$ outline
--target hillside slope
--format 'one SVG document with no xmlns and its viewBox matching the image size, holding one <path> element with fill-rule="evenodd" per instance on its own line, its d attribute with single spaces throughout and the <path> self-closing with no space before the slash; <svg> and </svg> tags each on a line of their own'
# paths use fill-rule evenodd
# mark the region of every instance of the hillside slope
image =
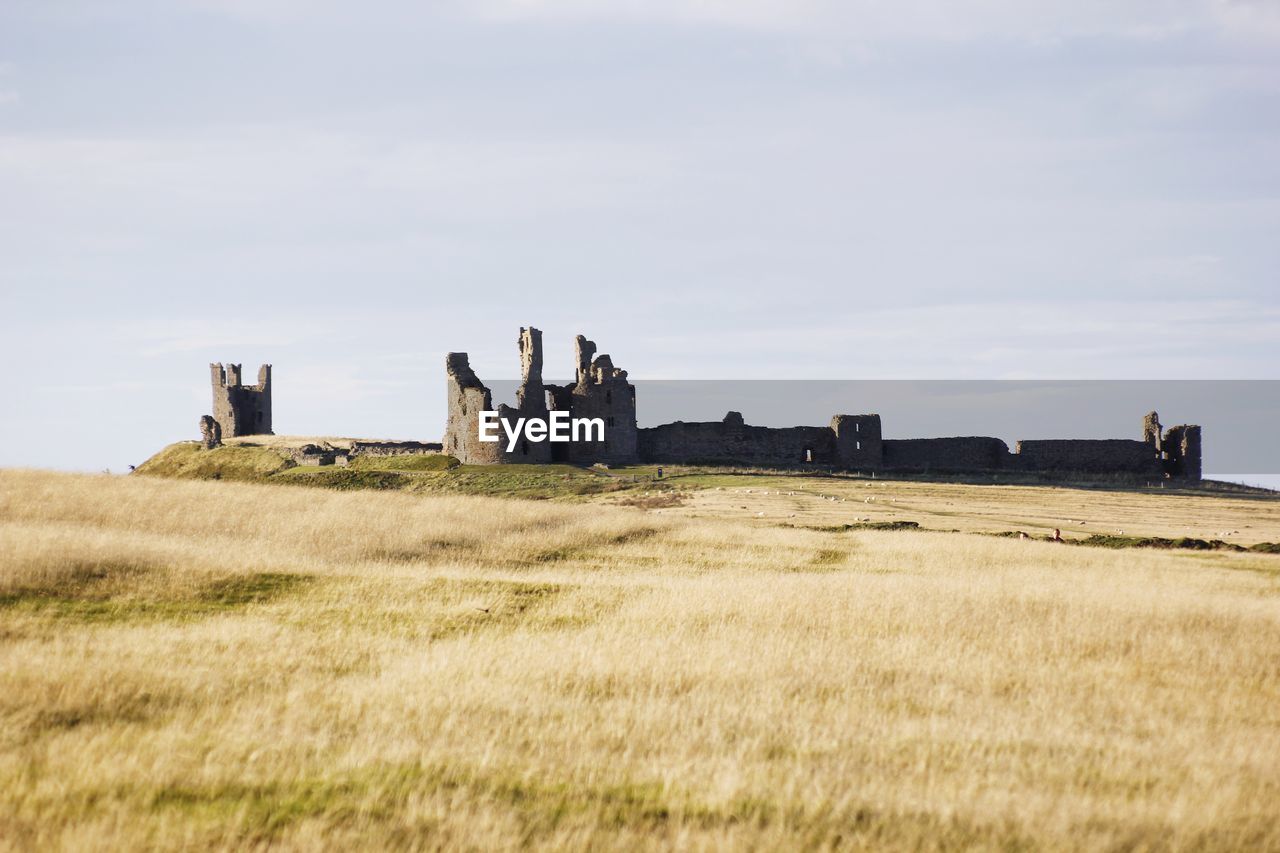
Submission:
<svg viewBox="0 0 1280 853">
<path fill-rule="evenodd" d="M 1280 849 L 1280 667 L 1280 581 L 1273 556 L 1070 548 L 1038 541 L 900 531 L 819 531 L 629 508 L 474 497 L 284 488 L 259 484 L 0 471 L 0 836 L 24 847 L 334 846 L 601 847 L 1125 848 Z"/>
</svg>

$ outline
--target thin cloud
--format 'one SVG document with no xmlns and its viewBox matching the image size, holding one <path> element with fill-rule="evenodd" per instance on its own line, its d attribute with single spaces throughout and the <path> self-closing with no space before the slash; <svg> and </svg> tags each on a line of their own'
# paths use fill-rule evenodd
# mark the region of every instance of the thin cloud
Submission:
<svg viewBox="0 0 1280 853">
<path fill-rule="evenodd" d="M 1061 38 L 1107 35 L 1142 39 L 1165 38 L 1207 26 L 1227 27 L 1250 15 L 1265 16 L 1261 10 L 1232 8 L 1235 4 L 1203 0 L 1057 0 L 1029 4 L 1020 0 L 903 0 L 889 4 L 872 0 L 703 0 L 691 3 L 683 0 L 620 0 L 604 4 L 590 0 L 483 0 L 474 7 L 495 19 L 644 20 L 686 25 L 710 25 L 790 35 L 799 34 L 863 40 L 922 38 L 947 41 L 984 38 L 1013 39 L 1040 42 Z"/>
</svg>

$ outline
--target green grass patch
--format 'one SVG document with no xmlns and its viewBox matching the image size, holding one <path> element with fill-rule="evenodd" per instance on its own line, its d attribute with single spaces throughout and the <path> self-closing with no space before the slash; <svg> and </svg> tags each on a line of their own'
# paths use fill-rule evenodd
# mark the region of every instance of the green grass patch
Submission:
<svg viewBox="0 0 1280 853">
<path fill-rule="evenodd" d="M 186 621 L 235 611 L 252 605 L 269 603 L 297 592 L 314 582 L 314 576 L 288 573 L 267 572 L 219 577 L 192 589 L 169 589 L 140 578 L 130 581 L 106 574 L 84 582 L 73 581 L 39 588 L 22 588 L 0 595 L 0 610 L 84 623 L 108 623 L 138 621 Z M 131 565 L 126 570 L 139 573 L 143 571 Z"/>
<path fill-rule="evenodd" d="M 414 483 L 411 474 L 390 470 L 367 470 L 329 466 L 319 467 L 301 466 L 280 472 L 270 478 L 270 482 L 328 488 L 343 491 L 368 490 L 402 490 L 410 488 Z"/>
<path fill-rule="evenodd" d="M 459 461 L 451 455 L 439 454 L 415 454 L 411 455 L 385 456 L 359 455 L 352 459 L 350 465 L 352 469 L 364 471 L 445 471 L 459 466 Z"/>
<path fill-rule="evenodd" d="M 914 521 L 896 520 L 896 521 L 848 523 L 836 525 L 817 526 L 789 525 L 796 528 L 824 532 L 841 533 L 850 531 L 869 530 L 886 531 L 921 530 L 920 524 Z"/>
<path fill-rule="evenodd" d="M 482 466 L 462 465 L 445 472 L 432 482 L 431 489 L 447 492 L 533 499 L 570 499 L 624 490 L 631 486 L 629 483 L 589 469 L 569 465 L 549 464 L 545 465 L 514 465 Z"/>
<path fill-rule="evenodd" d="M 982 823 L 960 815 L 946 817 L 924 812 L 882 811 L 857 802 L 809 804 L 746 794 L 712 805 L 689 791 L 663 781 L 620 778 L 596 780 L 548 778 L 511 768 L 403 762 L 376 763 L 340 772 L 261 782 L 234 780 L 204 784 L 182 783 L 145 791 L 123 787 L 86 795 L 94 808 L 114 801 L 142 799 L 151 816 L 162 820 L 178 816 L 198 833 L 225 840 L 229 832 L 249 846 L 287 841 L 291 828 L 316 818 L 330 825 L 354 827 L 390 846 L 415 849 L 449 846 L 435 821 L 406 825 L 401 817 L 412 804 L 465 802 L 485 805 L 513 824 L 521 845 L 537 847 L 563 840 L 565 832 L 590 828 L 598 845 L 616 833 L 623 846 L 633 846 L 637 835 L 697 830 L 729 829 L 781 832 L 787 846 L 816 849 L 901 847 L 915 849 L 980 849 L 1029 850 L 1036 846 L 1014 827 L 1002 822 Z"/>
<path fill-rule="evenodd" d="M 197 442 L 183 442 L 167 447 L 137 468 L 136 474 L 186 479 L 231 480 L 319 487 L 340 490 L 398 490 L 423 493 L 443 493 L 543 499 L 574 500 L 600 494 L 653 487 L 653 481 L 633 475 L 618 476 L 610 472 L 566 464 L 473 466 L 459 464 L 455 457 L 439 454 L 392 456 L 356 456 L 349 466 L 297 466 L 286 452 L 240 442 L 205 451 Z"/>
<path fill-rule="evenodd" d="M 576 784 L 552 782 L 494 769 L 478 770 L 458 766 L 380 763 L 336 774 L 257 783 L 236 780 L 207 784 L 177 784 L 157 789 L 145 797 L 149 811 L 157 816 L 175 812 L 205 829 L 233 827 L 243 840 L 266 842 L 279 838 L 284 831 L 304 820 L 322 817 L 330 823 L 391 821 L 411 800 L 464 798 L 486 802 L 518 819 L 526 839 L 544 836 L 567 824 L 594 824 L 615 827 L 649 827 L 669 820 L 682 811 L 667 803 L 667 790 L 659 783 Z M 115 798 L 129 798 L 129 791 L 114 791 Z"/>
<path fill-rule="evenodd" d="M 1218 539 L 1209 540 L 1189 537 L 1168 538 L 1162 537 L 1141 537 L 1106 534 L 1096 534 L 1081 538 L 1065 538 L 1059 541 L 1069 545 L 1118 549 L 1141 548 L 1168 550 L 1184 550 L 1204 552 L 1215 552 L 1280 554 L 1280 543 L 1263 542 L 1248 546 L 1244 546 Z M 1048 536 L 1033 536 L 1015 530 L 979 534 L 1007 538 L 1023 538 L 1041 541 L 1056 541 Z"/>
<path fill-rule="evenodd" d="M 1244 547 L 1216 539 L 1209 540 L 1187 537 L 1170 538 L 1156 537 L 1137 537 L 1103 534 L 1096 534 L 1080 539 L 1068 540 L 1071 544 L 1118 549 L 1127 548 L 1146 548 L 1209 551 L 1246 551 Z"/>
<path fill-rule="evenodd" d="M 291 573 L 273 572 L 261 572 L 241 575 L 232 575 L 212 582 L 202 588 L 195 598 L 199 601 L 222 608 L 235 608 L 255 604 L 268 603 L 298 591 L 314 581 L 314 576 Z"/>
<path fill-rule="evenodd" d="M 584 545 L 564 546 L 542 550 L 535 553 L 530 560 L 535 563 L 541 563 L 588 559 L 598 553 L 608 553 L 612 548 L 648 539 L 658 534 L 658 529 L 645 527 L 630 530 Z"/>
<path fill-rule="evenodd" d="M 260 481 L 294 466 L 292 459 L 276 450 L 250 444 L 225 445 L 207 451 L 197 442 L 181 442 L 167 447 L 138 467 L 135 473 L 140 475 L 190 479 L 247 481 Z"/>
</svg>

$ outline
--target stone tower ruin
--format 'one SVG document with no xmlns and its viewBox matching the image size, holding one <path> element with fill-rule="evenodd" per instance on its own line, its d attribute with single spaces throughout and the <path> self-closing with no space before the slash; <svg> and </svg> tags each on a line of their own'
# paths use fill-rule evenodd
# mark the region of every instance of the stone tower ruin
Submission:
<svg viewBox="0 0 1280 853">
<path fill-rule="evenodd" d="M 466 464 L 521 463 L 546 463 L 552 461 L 550 443 L 522 440 L 509 452 L 505 441 L 481 442 L 478 436 L 479 417 L 482 411 L 494 411 L 491 392 L 479 379 L 470 366 L 467 353 L 449 353 L 446 357 L 448 419 L 443 444 L 444 450 Z M 547 418 L 548 410 L 542 376 L 543 361 L 541 331 L 532 327 L 522 327 L 517 342 L 521 360 L 522 379 L 517 392 L 517 406 L 500 404 L 496 409 L 502 421 L 514 421 L 519 418 Z"/>
<path fill-rule="evenodd" d="M 470 367 L 467 353 L 449 353 L 446 357 L 448 419 L 443 443 L 444 451 L 466 464 L 574 462 L 583 463 L 625 463 L 637 460 L 637 439 L 635 393 L 625 370 L 614 367 L 608 355 L 596 355 L 596 345 L 581 335 L 576 338 L 577 366 L 575 382 L 562 386 L 543 383 L 542 333 L 534 327 L 521 328 L 518 340 L 522 374 L 515 407 L 501 404 L 494 408 L 491 393 Z M 481 442 L 478 437 L 479 416 L 481 411 L 496 411 L 503 422 L 523 418 L 547 419 L 551 411 L 565 411 L 575 418 L 600 418 L 606 425 L 604 441 L 585 440 L 559 443 L 521 441 L 509 452 L 505 441 Z"/>
<path fill-rule="evenodd" d="M 585 463 L 626 463 L 636 461 L 638 439 L 635 388 L 627 379 L 627 371 L 614 367 L 610 355 L 604 354 L 596 355 L 597 345 L 580 334 L 575 337 L 576 367 L 576 382 L 561 386 L 546 386 L 551 410 L 569 411 L 572 417 L 602 419 L 606 426 L 606 438 L 601 441 L 585 441 L 553 445 L 553 456 L 558 461 Z"/>
<path fill-rule="evenodd" d="M 1170 427 L 1161 434 L 1161 426 L 1157 412 L 1151 411 L 1143 419 L 1143 441 L 1154 448 L 1155 454 L 1169 477 L 1197 481 L 1202 478 L 1201 426 L 1184 424 Z"/>
<path fill-rule="evenodd" d="M 271 377 L 271 364 L 260 365 L 257 385 L 244 386 L 241 381 L 241 364 L 210 364 L 213 399 L 213 418 L 221 428 L 221 436 L 230 437 L 272 434 Z"/>
</svg>

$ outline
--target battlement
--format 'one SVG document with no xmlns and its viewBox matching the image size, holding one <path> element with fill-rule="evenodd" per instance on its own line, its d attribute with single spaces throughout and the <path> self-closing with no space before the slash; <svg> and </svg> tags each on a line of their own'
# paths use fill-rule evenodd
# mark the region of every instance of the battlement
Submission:
<svg viewBox="0 0 1280 853">
<path fill-rule="evenodd" d="M 210 365 L 213 398 L 213 420 L 219 425 L 222 436 L 272 435 L 271 374 L 272 365 L 264 364 L 259 367 L 257 384 L 247 386 L 242 384 L 242 365 L 214 363 Z"/>
</svg>

